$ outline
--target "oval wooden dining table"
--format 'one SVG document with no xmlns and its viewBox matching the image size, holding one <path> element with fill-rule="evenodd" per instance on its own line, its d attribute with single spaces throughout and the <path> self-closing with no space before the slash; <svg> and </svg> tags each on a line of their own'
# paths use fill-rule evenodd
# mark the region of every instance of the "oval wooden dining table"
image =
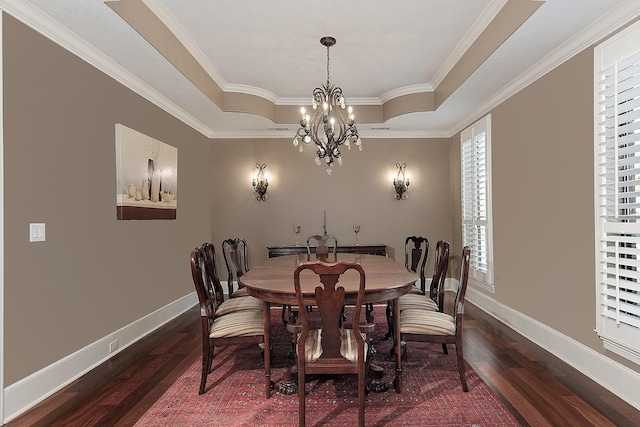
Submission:
<svg viewBox="0 0 640 427">
<path fill-rule="evenodd" d="M 399 319 L 399 305 L 396 300 L 401 296 L 409 292 L 417 279 L 417 275 L 409 270 L 403 265 L 388 257 L 375 255 L 339 253 L 321 257 L 303 254 L 277 257 L 265 259 L 252 268 L 239 279 L 240 284 L 247 287 L 249 294 L 263 301 L 265 305 L 264 315 L 265 341 L 269 341 L 271 328 L 270 315 L 270 307 L 271 303 L 293 306 L 298 305 L 293 283 L 294 270 L 301 262 L 321 260 L 325 262 L 358 262 L 364 270 L 366 282 L 364 300 L 365 305 L 393 300 L 394 318 Z M 347 305 L 355 303 L 358 290 L 359 277 L 352 271 L 341 276 L 339 284 L 344 287 Z M 318 282 L 314 273 L 308 271 L 301 276 L 301 287 L 305 304 L 311 306 L 315 305 L 314 289 Z M 397 392 L 401 391 L 402 375 L 400 340 L 395 340 L 396 371 L 394 385 Z M 267 397 L 271 388 L 270 372 L 266 372 Z M 400 337 L 398 321 L 394 323 L 394 337 Z M 270 342 L 264 342 L 265 349 L 270 348 Z"/>
</svg>

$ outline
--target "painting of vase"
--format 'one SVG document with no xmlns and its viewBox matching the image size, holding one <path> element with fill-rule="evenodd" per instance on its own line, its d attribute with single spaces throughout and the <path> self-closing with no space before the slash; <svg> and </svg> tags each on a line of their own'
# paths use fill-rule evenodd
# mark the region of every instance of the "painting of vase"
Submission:
<svg viewBox="0 0 640 427">
<path fill-rule="evenodd" d="M 116 138 L 116 204 L 117 220 L 169 220 L 176 219 L 177 211 L 177 148 L 160 141 L 120 124 L 116 124 L 115 132 Z"/>
</svg>

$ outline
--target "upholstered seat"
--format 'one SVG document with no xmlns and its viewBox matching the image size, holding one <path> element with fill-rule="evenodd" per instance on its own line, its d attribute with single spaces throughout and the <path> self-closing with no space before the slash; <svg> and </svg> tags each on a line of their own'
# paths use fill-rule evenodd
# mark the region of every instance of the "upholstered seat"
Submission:
<svg viewBox="0 0 640 427">
<path fill-rule="evenodd" d="M 249 290 L 245 287 L 242 287 L 238 289 L 232 292 L 232 293 L 230 296 L 230 298 L 236 298 L 249 296 L 248 291 Z"/>
<path fill-rule="evenodd" d="M 425 295 L 421 293 L 410 293 L 406 294 L 399 298 L 400 310 L 402 311 L 406 309 L 421 309 L 431 311 L 438 311 L 438 305 L 435 301 L 430 298 L 425 298 Z"/>
<path fill-rule="evenodd" d="M 256 298 L 246 295 L 248 296 L 242 297 L 231 298 L 224 301 L 218 308 L 216 312 L 217 316 L 222 316 L 244 310 L 249 310 L 258 311 L 262 314 L 263 306 L 263 302 Z"/>
<path fill-rule="evenodd" d="M 222 338 L 248 336 L 262 336 L 264 333 L 264 325 L 262 311 L 252 310 L 246 310 L 227 313 L 214 319 L 209 335 L 210 338 Z"/>
<path fill-rule="evenodd" d="M 357 342 L 352 329 L 341 329 L 340 332 L 340 354 L 348 360 L 355 363 L 358 359 Z M 305 361 L 308 363 L 317 360 L 322 354 L 322 329 L 310 330 L 305 343 Z M 365 341 L 365 358 L 368 350 L 368 345 Z M 366 339 L 366 334 L 361 334 L 362 338 Z"/>
<path fill-rule="evenodd" d="M 401 312 L 400 316 L 401 332 L 409 334 L 442 335 L 454 335 L 456 330 L 455 319 L 451 316 L 445 313 L 441 313 L 436 311 L 427 311 L 419 309 L 408 309 Z"/>
</svg>

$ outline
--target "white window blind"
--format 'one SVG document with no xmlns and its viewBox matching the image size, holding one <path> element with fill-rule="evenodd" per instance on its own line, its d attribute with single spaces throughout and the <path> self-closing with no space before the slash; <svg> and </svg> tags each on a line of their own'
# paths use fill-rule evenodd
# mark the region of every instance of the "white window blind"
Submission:
<svg viewBox="0 0 640 427">
<path fill-rule="evenodd" d="M 490 179 L 491 175 L 490 160 L 490 114 L 461 133 L 461 177 L 462 187 L 461 191 L 462 221 L 462 236 L 463 244 L 471 247 L 470 272 L 470 279 L 477 284 L 493 292 L 492 267 L 491 230 L 491 216 Z"/>
<path fill-rule="evenodd" d="M 638 29 L 627 37 L 623 35 L 596 48 L 596 137 L 596 156 L 597 264 L 597 322 L 596 329 L 606 348 L 640 364 L 640 39 Z"/>
</svg>

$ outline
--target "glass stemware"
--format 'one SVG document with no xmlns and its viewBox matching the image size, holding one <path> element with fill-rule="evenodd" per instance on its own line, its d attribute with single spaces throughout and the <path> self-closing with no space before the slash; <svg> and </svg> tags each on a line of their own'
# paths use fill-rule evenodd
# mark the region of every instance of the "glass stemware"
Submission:
<svg viewBox="0 0 640 427">
<path fill-rule="evenodd" d="M 353 225 L 353 231 L 355 232 L 356 238 L 355 245 L 357 246 L 359 245 L 358 238 L 358 234 L 360 230 L 360 225 Z"/>
<path fill-rule="evenodd" d="M 298 236 L 301 230 L 301 226 L 299 225 L 294 225 L 293 228 L 294 232 L 296 235 L 296 246 L 300 246 L 298 239 Z"/>
</svg>

